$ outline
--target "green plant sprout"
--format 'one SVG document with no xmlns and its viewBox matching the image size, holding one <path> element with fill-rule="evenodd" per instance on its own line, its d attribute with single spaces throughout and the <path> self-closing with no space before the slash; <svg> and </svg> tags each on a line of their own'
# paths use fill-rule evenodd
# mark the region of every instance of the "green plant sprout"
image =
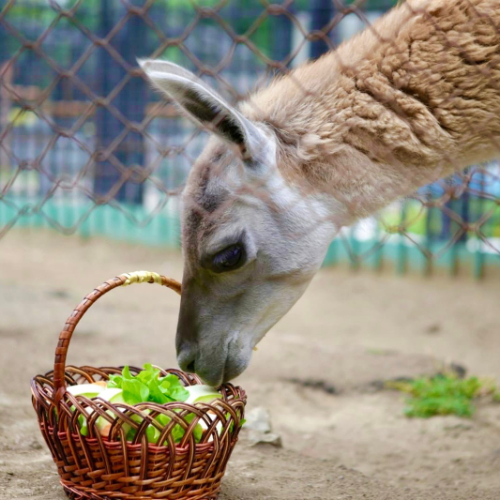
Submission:
<svg viewBox="0 0 500 500">
<path fill-rule="evenodd" d="M 406 402 L 405 415 L 409 417 L 428 418 L 437 415 L 456 415 L 460 417 L 471 417 L 475 410 L 473 400 L 485 395 L 491 395 L 494 401 L 500 402 L 500 393 L 497 389 L 495 383 L 490 380 L 483 380 L 476 377 L 460 378 L 455 374 L 439 374 L 432 377 L 422 377 L 409 381 L 392 381 L 385 384 L 387 388 L 398 390 L 410 395 Z"/>
</svg>

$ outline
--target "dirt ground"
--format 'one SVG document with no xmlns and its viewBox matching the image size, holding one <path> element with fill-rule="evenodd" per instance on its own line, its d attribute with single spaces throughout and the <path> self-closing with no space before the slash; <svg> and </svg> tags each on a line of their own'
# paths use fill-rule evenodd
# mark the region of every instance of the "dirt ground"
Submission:
<svg viewBox="0 0 500 500">
<path fill-rule="evenodd" d="M 478 284 L 469 279 L 398 277 L 331 269 L 321 271 L 304 297 L 261 343 L 249 369 L 238 381 L 249 393 L 248 409 L 261 405 L 271 410 L 273 430 L 283 438 L 282 450 L 266 445 L 251 447 L 244 433 L 228 466 L 220 500 L 294 499 L 379 500 L 498 500 L 500 496 L 500 405 L 482 403 L 472 419 L 447 417 L 418 420 L 403 417 L 404 398 L 401 394 L 381 389 L 381 381 L 396 377 L 435 373 L 444 361 L 462 364 L 472 374 L 500 378 L 500 329 L 499 324 L 500 284 L 495 279 Z M 33 375 L 50 370 L 58 333 L 72 309 L 96 284 L 123 272 L 146 268 L 180 279 L 183 270 L 179 254 L 100 240 L 85 241 L 48 232 L 11 231 L 0 243 L 0 499 L 63 500 L 63 495 L 54 466 L 39 432 L 30 399 L 29 380 Z M 174 338 L 179 298 L 171 291 L 146 285 L 114 291 L 93 308 L 79 325 L 70 349 L 70 364 L 114 365 L 127 363 L 140 365 L 148 361 L 167 367 L 175 366 Z M 318 389 L 304 388 L 305 381 L 322 381 Z"/>
</svg>

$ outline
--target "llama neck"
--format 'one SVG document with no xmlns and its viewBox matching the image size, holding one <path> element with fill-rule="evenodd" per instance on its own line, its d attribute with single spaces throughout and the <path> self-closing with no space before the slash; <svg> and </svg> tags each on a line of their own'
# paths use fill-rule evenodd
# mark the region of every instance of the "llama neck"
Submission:
<svg viewBox="0 0 500 500">
<path fill-rule="evenodd" d="M 500 36 L 494 27 L 500 24 L 500 11 L 497 0 L 410 0 L 336 50 L 276 81 L 250 99 L 241 109 L 247 116 L 268 124 L 276 131 L 279 147 L 279 165 L 284 178 L 333 198 L 344 205 L 349 216 L 338 222 L 343 225 L 373 213 L 399 197 L 411 194 L 419 187 L 473 164 L 494 158 L 500 151 Z"/>
</svg>

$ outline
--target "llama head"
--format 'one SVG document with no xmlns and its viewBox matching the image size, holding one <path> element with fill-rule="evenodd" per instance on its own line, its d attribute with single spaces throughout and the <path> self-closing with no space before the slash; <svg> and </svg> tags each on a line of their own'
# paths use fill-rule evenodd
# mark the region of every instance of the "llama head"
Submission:
<svg viewBox="0 0 500 500">
<path fill-rule="evenodd" d="M 178 361 L 182 369 L 195 372 L 210 384 L 216 386 L 239 375 L 248 365 L 254 347 L 270 328 L 286 313 L 302 294 L 321 264 L 335 228 L 328 216 L 325 203 L 316 196 L 306 196 L 283 179 L 277 160 L 277 139 L 270 127 L 248 119 L 192 73 L 167 61 L 140 61 L 141 66 L 153 84 L 174 99 L 191 119 L 214 133 L 208 144 L 191 169 L 183 195 L 182 222 L 182 242 L 184 261 L 181 304 L 176 342 Z"/>
</svg>

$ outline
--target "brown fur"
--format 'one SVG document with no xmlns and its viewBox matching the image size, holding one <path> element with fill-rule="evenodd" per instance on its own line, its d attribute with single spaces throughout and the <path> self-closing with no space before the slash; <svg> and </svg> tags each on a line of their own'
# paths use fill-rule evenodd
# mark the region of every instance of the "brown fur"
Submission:
<svg viewBox="0 0 500 500">
<path fill-rule="evenodd" d="M 318 60 L 298 68 L 251 97 L 240 109 L 249 118 L 269 124 L 275 130 L 278 140 L 278 165 L 286 178 L 323 192 L 330 192 L 352 206 L 353 216 L 367 215 L 399 196 L 409 194 L 417 187 L 472 164 L 497 157 L 500 150 L 500 0 L 412 0 L 396 8 L 365 31 Z"/>
</svg>

